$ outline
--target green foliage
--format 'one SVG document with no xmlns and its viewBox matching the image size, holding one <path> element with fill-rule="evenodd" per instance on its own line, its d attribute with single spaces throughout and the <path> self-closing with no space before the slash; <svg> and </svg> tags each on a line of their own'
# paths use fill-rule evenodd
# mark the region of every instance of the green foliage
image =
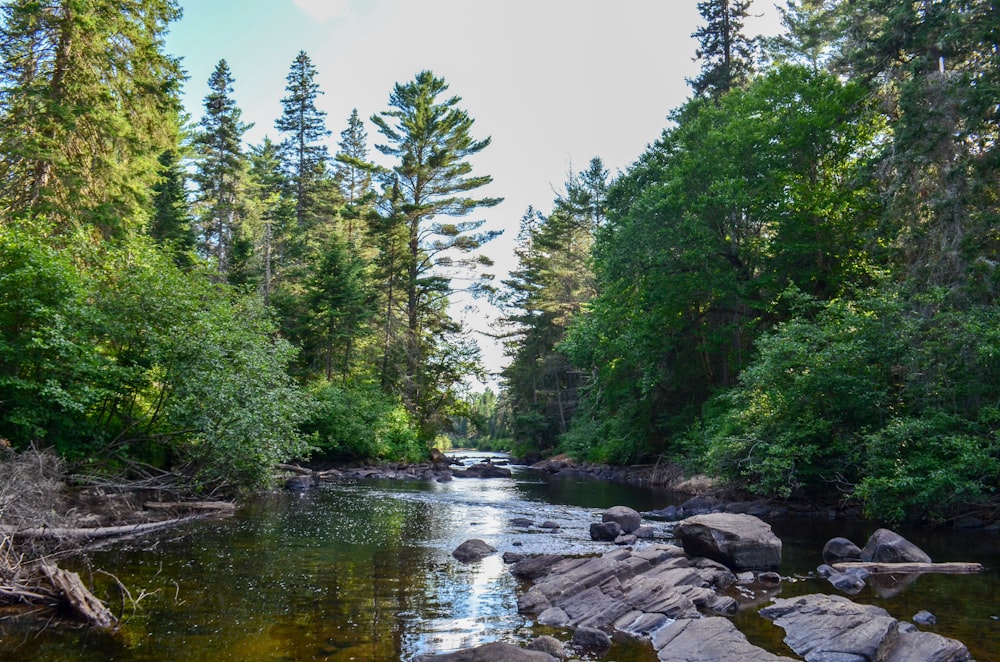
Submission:
<svg viewBox="0 0 1000 662">
<path fill-rule="evenodd" d="M 101 430 L 91 425 L 86 414 L 107 393 L 102 375 L 106 364 L 91 341 L 91 328 L 95 321 L 95 311 L 88 304 L 88 288 L 67 251 L 58 250 L 20 226 L 0 226 L 0 341 L 0 430 L 16 448 L 24 448 L 33 443 L 56 446 L 64 452 L 77 451 L 101 437 Z"/>
<path fill-rule="evenodd" d="M 995 329 L 998 315 L 992 307 L 958 311 L 940 305 L 929 312 L 913 306 L 929 302 L 878 293 L 826 303 L 815 315 L 796 317 L 760 340 L 758 359 L 743 372 L 739 386 L 719 395 L 706 410 L 704 422 L 689 433 L 690 448 L 714 471 L 740 481 L 760 494 L 785 496 L 806 492 L 822 498 L 834 490 L 861 500 L 870 514 L 892 520 L 915 516 L 940 517 L 954 513 L 955 508 L 980 501 L 996 489 L 1000 455 L 996 442 L 992 403 L 1000 396 L 997 372 L 1000 347 Z"/>
<path fill-rule="evenodd" d="M 315 457 L 332 460 L 394 460 L 421 461 L 426 459 L 427 447 L 420 439 L 417 428 L 398 398 L 385 394 L 375 385 L 360 383 L 343 384 L 323 382 L 312 390 L 316 405 L 303 425 L 303 431 L 311 435 L 316 446 Z"/>
</svg>

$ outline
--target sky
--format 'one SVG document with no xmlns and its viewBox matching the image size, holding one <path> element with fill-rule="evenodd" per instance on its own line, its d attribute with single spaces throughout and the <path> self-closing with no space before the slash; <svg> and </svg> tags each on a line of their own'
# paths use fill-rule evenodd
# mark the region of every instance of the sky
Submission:
<svg viewBox="0 0 1000 662">
<path fill-rule="evenodd" d="M 209 76 L 221 58 L 227 60 L 235 80 L 233 96 L 251 127 L 244 139 L 258 145 L 265 136 L 280 139 L 273 125 L 280 114 L 289 67 L 299 51 L 305 51 L 316 68 L 321 93 L 316 106 L 326 112 L 332 155 L 353 108 L 365 121 L 372 161 L 382 159 L 373 145 L 385 143 L 368 117 L 386 110 L 394 84 L 408 82 L 426 68 L 449 83 L 449 94 L 461 97 L 460 105 L 474 119 L 473 138 L 491 137 L 492 144 L 471 160 L 476 175 L 491 175 L 494 181 L 475 195 L 503 197 L 504 202 L 479 214 L 485 229 L 503 229 L 504 234 L 483 248 L 495 261 L 498 282 L 514 264 L 513 254 L 519 222 L 529 205 L 547 214 L 570 173 L 585 170 L 593 157 L 600 157 L 612 175 L 628 168 L 668 124 L 667 115 L 691 96 L 686 79 L 696 76 L 700 66 L 694 59 L 697 42 L 690 36 L 702 23 L 695 0 L 193 0 L 180 0 L 184 18 L 172 25 L 166 40 L 166 51 L 180 58 L 189 78 L 184 89 L 184 106 L 195 122 L 200 117 Z M 773 0 L 753 0 L 747 34 L 775 34 L 779 24 Z M 475 330 L 486 331 L 496 312 L 485 301 L 456 301 L 454 313 Z M 487 369 L 496 372 L 505 363 L 500 347 L 484 335 L 476 333 Z"/>
</svg>

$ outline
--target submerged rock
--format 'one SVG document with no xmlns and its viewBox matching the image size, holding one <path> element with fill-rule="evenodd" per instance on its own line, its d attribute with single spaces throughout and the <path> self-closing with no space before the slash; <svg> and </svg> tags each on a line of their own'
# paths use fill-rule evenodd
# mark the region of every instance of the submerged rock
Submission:
<svg viewBox="0 0 1000 662">
<path fill-rule="evenodd" d="M 780 566 L 782 544 L 766 522 L 750 515 L 723 513 L 711 513 L 688 518 L 677 524 L 673 532 L 681 541 L 685 551 L 692 556 L 704 556 L 722 563 L 735 571 L 776 569 Z"/>
<path fill-rule="evenodd" d="M 499 642 L 494 642 L 477 647 L 458 651 L 450 653 L 421 655 L 414 658 L 415 662 L 555 662 L 559 659 L 543 651 L 521 649 L 515 645 Z"/>
</svg>

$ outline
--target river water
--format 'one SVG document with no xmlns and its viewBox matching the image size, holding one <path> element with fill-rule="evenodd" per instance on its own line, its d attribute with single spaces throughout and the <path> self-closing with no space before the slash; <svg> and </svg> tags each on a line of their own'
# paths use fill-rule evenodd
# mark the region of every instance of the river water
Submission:
<svg viewBox="0 0 1000 662">
<path fill-rule="evenodd" d="M 593 554 L 608 550 L 608 544 L 589 541 L 589 526 L 605 508 L 623 504 L 644 512 L 678 502 L 676 497 L 655 490 L 585 479 L 548 479 L 515 467 L 515 479 L 456 479 L 450 482 L 338 481 L 304 493 L 275 493 L 223 520 L 193 522 L 168 532 L 115 544 L 90 553 L 87 565 L 76 567 L 116 612 L 124 610 L 123 627 L 114 635 L 26 619 L 0 619 L 0 662 L 32 660 L 70 661 L 323 660 L 409 660 L 418 654 L 449 651 L 497 640 L 525 643 L 544 632 L 568 640 L 568 633 L 544 629 L 516 612 L 517 585 L 498 553 L 470 566 L 457 562 L 450 554 L 464 539 L 481 538 L 503 552 Z M 852 599 L 881 605 L 897 618 L 908 620 L 921 608 L 937 615 L 936 632 L 963 640 L 979 662 L 1000 661 L 999 538 L 983 533 L 901 531 L 939 561 L 981 561 L 989 568 L 985 574 L 969 576 L 924 575 L 909 584 L 867 589 Z M 781 597 L 834 590 L 826 581 L 807 576 L 820 562 L 820 548 L 828 537 L 843 534 L 862 545 L 875 525 L 798 519 L 772 524 L 785 546 L 781 574 L 798 580 L 783 582 Z M 781 631 L 749 609 L 735 618 L 754 643 L 787 655 Z M 651 662 L 656 659 L 649 644 L 617 639 L 606 660 Z M 512 526 L 512 518 L 559 523 L 557 532 Z M 670 539 L 670 524 L 652 521 L 660 542 Z M 112 573 L 131 594 L 124 597 L 116 581 L 102 571 Z"/>
</svg>

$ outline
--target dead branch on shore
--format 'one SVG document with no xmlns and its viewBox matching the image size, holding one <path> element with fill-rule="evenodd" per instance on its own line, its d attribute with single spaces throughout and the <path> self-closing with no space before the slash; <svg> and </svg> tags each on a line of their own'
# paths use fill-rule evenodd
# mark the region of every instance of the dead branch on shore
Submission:
<svg viewBox="0 0 1000 662">
<path fill-rule="evenodd" d="M 98 527 L 42 527 L 20 528 L 7 525 L 0 525 L 0 533 L 16 538 L 27 539 L 56 540 L 90 540 L 133 535 L 173 526 L 189 521 L 204 518 L 203 514 L 189 516 L 160 521 L 126 525 Z"/>
<path fill-rule="evenodd" d="M 897 563 L 871 562 L 843 562 L 833 564 L 832 567 L 839 572 L 848 572 L 855 569 L 861 569 L 866 570 L 872 574 L 915 574 L 928 573 L 951 574 L 973 574 L 985 571 L 981 563 L 971 562 L 917 563 L 919 562 Z"/>
</svg>

